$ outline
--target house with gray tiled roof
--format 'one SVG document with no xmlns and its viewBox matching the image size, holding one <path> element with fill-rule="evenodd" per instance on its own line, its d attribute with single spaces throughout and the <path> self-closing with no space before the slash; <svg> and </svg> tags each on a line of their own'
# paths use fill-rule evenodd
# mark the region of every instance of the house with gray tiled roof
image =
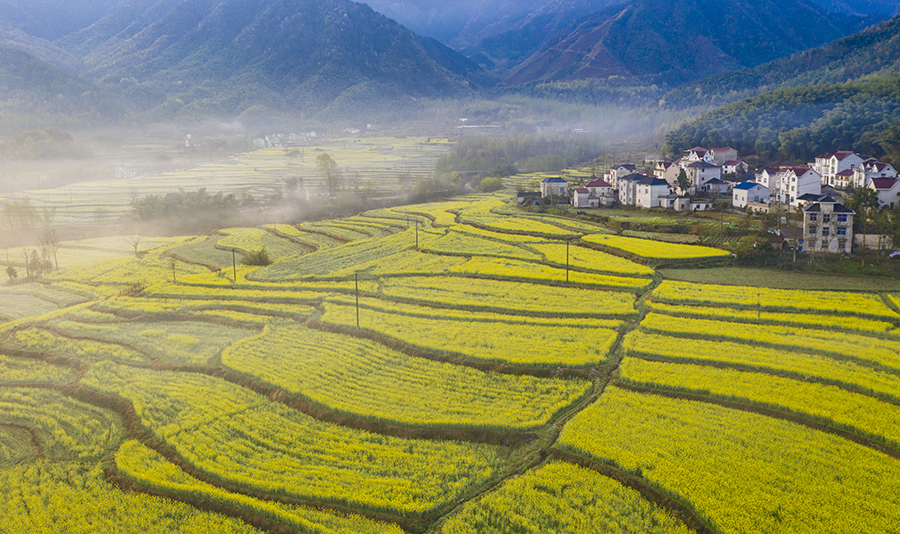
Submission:
<svg viewBox="0 0 900 534">
<path fill-rule="evenodd" d="M 853 241 L 853 219 L 855 215 L 854 211 L 837 202 L 832 197 L 824 196 L 817 202 L 809 204 L 803 208 L 803 250 L 814 252 L 850 253 Z"/>
</svg>

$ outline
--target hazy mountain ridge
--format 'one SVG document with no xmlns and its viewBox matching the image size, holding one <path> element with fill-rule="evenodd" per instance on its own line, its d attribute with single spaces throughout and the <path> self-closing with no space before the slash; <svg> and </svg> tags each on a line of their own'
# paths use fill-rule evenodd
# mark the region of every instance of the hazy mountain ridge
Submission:
<svg viewBox="0 0 900 534">
<path fill-rule="evenodd" d="M 855 34 L 814 49 L 808 50 L 749 69 L 723 73 L 679 87 L 665 97 L 666 106 L 682 107 L 720 105 L 761 94 L 776 89 L 823 83 L 830 84 L 847 82 L 866 77 L 884 77 L 900 71 L 900 14 L 887 21 Z"/>
<path fill-rule="evenodd" d="M 239 114 L 251 109 L 285 110 L 300 107 L 324 108 L 336 99 L 374 93 L 365 87 L 377 86 L 389 96 L 403 98 L 459 96 L 472 93 L 474 88 L 489 81 L 480 67 L 436 41 L 418 36 L 365 5 L 342 0 L 249 0 L 222 2 L 215 0 L 148 0 L 128 3 L 94 25 L 68 36 L 61 42 L 83 56 L 88 75 L 103 86 L 122 93 L 146 111 L 187 116 L 210 113 L 219 107 L 222 114 Z"/>
<path fill-rule="evenodd" d="M 548 39 L 575 23 L 579 19 L 600 9 L 615 5 L 625 4 L 627 0 L 599 0 L 577 1 L 557 0 L 544 6 L 518 21 L 511 29 L 496 25 L 486 28 L 483 33 L 483 37 L 477 45 L 466 48 L 462 52 L 475 61 L 479 61 L 498 72 L 504 72 L 520 63 L 539 50 Z"/>
<path fill-rule="evenodd" d="M 854 26 L 834 23 L 815 7 L 804 2 L 781 3 L 768 0 L 700 0 L 671 2 L 667 0 L 636 0 L 623 6 L 615 6 L 591 14 L 549 39 L 538 52 L 510 72 L 506 83 L 513 86 L 537 82 L 562 81 L 613 76 L 643 79 L 648 84 L 666 83 L 673 86 L 719 72 L 755 65 L 823 44 L 846 35 Z"/>
<path fill-rule="evenodd" d="M 73 54 L 49 41 L 29 34 L 21 30 L 13 28 L 0 21 L 0 47 L 19 50 L 62 70 L 76 74 L 82 67 L 81 60 Z"/>
<path fill-rule="evenodd" d="M 900 1 L 896 0 L 813 0 L 825 13 L 839 13 L 860 16 L 864 16 L 874 14 L 881 14 L 889 17 L 900 13 Z"/>
<path fill-rule="evenodd" d="M 50 126 L 82 126 L 120 120 L 128 117 L 127 107 L 120 100 L 72 73 L 61 70 L 20 50 L 0 47 L 0 135 L 20 130 L 41 129 Z"/>
<path fill-rule="evenodd" d="M 19 30 L 29 35 L 50 41 L 54 41 L 66 35 L 87 27 L 104 17 L 115 7 L 127 0 L 0 0 L 0 19 L 10 29 Z"/>
<path fill-rule="evenodd" d="M 117 94 L 146 120 L 159 121 L 274 115 L 287 112 L 309 117 L 319 114 L 334 116 L 338 110 L 356 117 L 378 110 L 404 109 L 420 98 L 452 98 L 477 94 L 498 82 L 474 62 L 433 39 L 415 34 L 366 5 L 343 0 L 100 0 L 88 6 L 83 0 L 35 0 L 33 12 L 27 0 L 0 0 L 0 45 L 23 50 L 61 70 L 78 73 L 89 82 L 86 94 Z M 441 4 L 412 0 L 373 0 L 414 14 L 418 11 L 432 17 L 457 12 L 458 18 L 443 22 L 468 40 L 489 36 L 464 52 L 499 73 L 514 67 L 508 82 L 526 95 L 578 102 L 629 104 L 655 102 L 671 87 L 715 72 L 743 67 L 827 42 L 864 19 L 828 16 L 803 1 L 784 6 L 772 0 L 676 0 L 529 0 L 517 3 L 507 0 L 450 0 Z M 743 97 L 744 85 L 765 83 L 765 78 L 741 71 L 710 79 L 736 85 L 723 97 L 700 83 L 701 92 L 672 92 L 666 98 L 669 106 L 703 105 Z M 896 3 L 900 0 L 846 0 L 841 4 L 858 11 Z M 42 16 L 48 19 L 47 35 L 73 31 L 53 42 L 29 33 Z M 892 72 L 898 67 L 881 51 L 882 72 Z M 86 10 L 68 21 L 53 20 L 80 8 Z M 75 99 L 68 108 L 81 110 L 86 103 Z M 66 109 L 58 103 L 46 102 L 45 109 Z M 829 82 L 846 80 L 832 71 Z M 818 61 L 814 50 L 807 53 L 810 62 Z M 34 98 L 54 93 L 36 90 Z"/>
</svg>

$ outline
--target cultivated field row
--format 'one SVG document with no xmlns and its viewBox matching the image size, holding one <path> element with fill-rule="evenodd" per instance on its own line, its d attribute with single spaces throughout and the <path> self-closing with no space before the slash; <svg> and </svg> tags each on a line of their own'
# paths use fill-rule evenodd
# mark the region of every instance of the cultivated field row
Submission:
<svg viewBox="0 0 900 534">
<path fill-rule="evenodd" d="M 0 510 L 20 532 L 38 531 L 38 525 L 120 524 L 124 530 L 175 531 L 174 520 L 184 532 L 577 532 L 598 530 L 671 533 L 816 532 L 887 532 L 900 518 L 892 484 L 900 474 L 900 344 L 896 331 L 900 318 L 893 295 L 861 292 L 785 290 L 665 281 L 646 263 L 724 261 L 722 250 L 622 237 L 600 223 L 520 212 L 497 196 L 483 195 L 462 200 L 373 211 L 339 221 L 231 229 L 62 269 L 36 282 L 2 289 L 0 348 L 0 476 L 7 484 Z M 265 267 L 237 263 L 264 246 L 275 262 Z M 135 511 L 128 517 L 99 511 L 121 506 Z M 68 517 L 56 493 L 79 507 Z"/>
</svg>

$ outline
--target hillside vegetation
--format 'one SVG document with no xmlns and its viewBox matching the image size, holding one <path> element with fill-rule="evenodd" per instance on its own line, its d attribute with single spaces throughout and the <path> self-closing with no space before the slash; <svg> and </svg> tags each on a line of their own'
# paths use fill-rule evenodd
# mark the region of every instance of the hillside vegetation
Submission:
<svg viewBox="0 0 900 534">
<path fill-rule="evenodd" d="M 775 90 L 756 97 L 731 104 L 706 114 L 681 126 L 668 135 L 663 150 L 671 154 L 679 154 L 685 149 L 695 146 L 730 146 L 745 154 L 757 154 L 766 159 L 806 162 L 820 153 L 832 150 L 853 150 L 895 163 L 900 162 L 900 74 L 889 78 L 835 85 L 820 85 Z"/>
<path fill-rule="evenodd" d="M 226 116 L 301 108 L 312 115 L 339 101 L 346 111 L 378 101 L 410 101 L 414 97 L 443 97 L 469 94 L 480 68 L 436 41 L 419 37 L 364 5 L 342 0 L 315 1 L 295 0 L 224 2 L 199 0 L 188 3 L 142 2 L 125 4 L 93 26 L 64 38 L 62 43 L 84 58 L 89 76 L 158 119 L 187 119 L 213 115 Z"/>
<path fill-rule="evenodd" d="M 845 38 L 752 68 L 714 75 L 699 81 L 682 86 L 665 95 L 663 105 L 676 108 L 697 106 L 711 107 L 758 95 L 776 89 L 811 85 L 844 83 L 869 78 L 887 77 L 900 71 L 900 15 L 890 20 Z"/>
<path fill-rule="evenodd" d="M 751 2 L 744 0 L 673 2 L 662 0 L 637 0 L 624 5 L 610 7 L 585 17 L 546 41 L 538 52 L 511 71 L 506 80 L 509 85 L 594 78 L 602 80 L 611 77 L 637 78 L 647 85 L 664 83 L 674 86 L 719 72 L 752 66 L 829 42 L 860 29 L 846 16 L 835 23 L 813 6 L 804 2 Z M 817 28 L 815 32 L 806 31 L 811 27 Z"/>
<path fill-rule="evenodd" d="M 74 125 L 87 126 L 94 124 L 108 124 L 113 121 L 125 119 L 128 115 L 127 109 L 123 102 L 105 91 L 73 74 L 52 66 L 23 51 L 0 47 L 0 131 L 1 135 L 23 130 L 42 129 L 48 126 L 65 127 Z"/>
</svg>

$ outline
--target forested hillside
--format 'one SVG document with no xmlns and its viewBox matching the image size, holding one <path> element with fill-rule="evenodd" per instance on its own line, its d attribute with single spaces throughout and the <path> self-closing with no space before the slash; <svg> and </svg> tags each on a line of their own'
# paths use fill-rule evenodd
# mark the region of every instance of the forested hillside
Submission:
<svg viewBox="0 0 900 534">
<path fill-rule="evenodd" d="M 831 13 L 841 13 L 859 15 L 875 14 L 894 15 L 900 13 L 900 1 L 896 0 L 814 0 L 815 3 L 826 12 Z"/>
<path fill-rule="evenodd" d="M 858 30 L 858 20 L 848 17 L 830 18 L 807 2 L 783 2 L 736 0 L 696 0 L 689 2 L 671 2 L 667 0 L 636 0 L 621 7 L 610 7 L 584 18 L 544 43 L 540 51 L 512 71 L 506 81 L 510 86 L 539 82 L 618 77 L 637 79 L 647 85 L 664 83 L 673 86 L 719 72 L 755 65 L 826 43 Z"/>
<path fill-rule="evenodd" d="M 27 33 L 36 37 L 52 41 L 72 32 L 85 28 L 107 15 L 115 7 L 122 4 L 127 0 L 0 0 L 0 25 Z"/>
<path fill-rule="evenodd" d="M 900 163 L 900 74 L 885 78 L 853 83 L 780 89 L 712 111 L 670 133 L 662 150 L 674 155 L 691 146 L 731 146 L 743 154 L 757 154 L 767 159 L 801 162 L 811 161 L 817 154 L 831 150 L 852 150 L 882 158 L 895 164 Z"/>
<path fill-rule="evenodd" d="M 235 116 L 243 113 L 303 109 L 313 114 L 340 100 L 346 108 L 358 104 L 371 105 L 373 99 L 398 99 L 428 96 L 456 96 L 468 93 L 478 74 L 478 67 L 437 42 L 421 38 L 364 5 L 342 0 L 316 2 L 309 0 L 255 0 L 223 2 L 208 0 L 177 2 L 151 0 L 127 4 L 93 26 L 66 38 L 63 43 L 84 58 L 89 73 L 100 85 L 118 93 L 157 118 L 187 119 L 199 116 Z"/>
<path fill-rule="evenodd" d="M 123 103 L 113 96 L 76 76 L 47 64 L 24 52 L 7 48 L 0 48 L 0 126 L 0 135 L 22 130 L 41 129 L 47 126 L 86 126 L 99 123 L 108 123 L 125 119 L 128 114 Z"/>
<path fill-rule="evenodd" d="M 886 77 L 900 70 L 900 15 L 890 20 L 824 46 L 808 50 L 752 68 L 718 74 L 678 88 L 665 96 L 665 106 L 676 108 L 699 106 L 714 106 L 758 95 L 777 88 L 796 87 L 805 85 L 842 83 L 866 77 Z"/>
</svg>

